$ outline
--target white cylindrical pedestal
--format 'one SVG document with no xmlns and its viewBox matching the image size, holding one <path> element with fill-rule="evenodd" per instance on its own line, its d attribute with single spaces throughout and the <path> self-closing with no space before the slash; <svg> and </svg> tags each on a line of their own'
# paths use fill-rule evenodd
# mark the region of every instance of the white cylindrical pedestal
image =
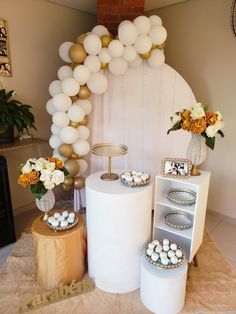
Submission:
<svg viewBox="0 0 236 314">
<path fill-rule="evenodd" d="M 151 212 L 152 190 L 152 184 L 143 187 L 131 188 L 125 185 L 118 180 L 114 181 L 104 181 L 99 178 L 104 171 L 103 171 L 90 175 L 86 180 L 86 214 L 88 241 L 88 262 L 89 276 L 93 278 L 97 287 L 108 292 L 117 293 L 123 293 L 135 290 L 140 287 L 140 258 L 143 253 L 144 246 L 151 236 Z M 124 171 L 114 171 L 119 174 Z"/>
<path fill-rule="evenodd" d="M 188 267 L 186 262 L 178 268 L 167 270 L 157 268 L 146 260 L 144 255 L 141 260 L 141 271 L 140 294 L 141 300 L 145 307 L 151 311 L 155 313 L 162 314 L 177 314 L 181 310 L 184 305 L 185 297 L 187 275 L 187 271 Z"/>
</svg>

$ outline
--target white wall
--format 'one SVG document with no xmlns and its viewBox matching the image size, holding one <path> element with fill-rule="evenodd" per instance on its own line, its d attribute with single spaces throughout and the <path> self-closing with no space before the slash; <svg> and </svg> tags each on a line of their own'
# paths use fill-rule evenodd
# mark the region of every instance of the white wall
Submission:
<svg viewBox="0 0 236 314">
<path fill-rule="evenodd" d="M 233 34 L 230 27 L 230 11 L 232 0 L 190 0 L 183 3 L 175 5 L 150 12 L 146 15 L 157 14 L 163 19 L 163 23 L 168 32 L 167 45 L 165 51 L 167 64 L 173 67 L 184 77 L 191 87 L 198 101 L 209 104 L 209 108 L 214 111 L 218 110 L 222 112 L 226 124 L 224 130 L 225 138 L 217 137 L 214 151 L 208 150 L 207 160 L 201 167 L 212 172 L 210 187 L 208 208 L 229 216 L 236 218 L 235 192 L 236 182 L 236 168 L 235 164 L 236 156 L 236 124 L 234 120 L 236 116 L 236 38 Z"/>
</svg>

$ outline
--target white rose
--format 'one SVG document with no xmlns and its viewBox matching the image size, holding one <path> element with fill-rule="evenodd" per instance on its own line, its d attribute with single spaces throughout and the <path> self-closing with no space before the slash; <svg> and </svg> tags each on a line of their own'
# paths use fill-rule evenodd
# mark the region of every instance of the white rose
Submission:
<svg viewBox="0 0 236 314">
<path fill-rule="evenodd" d="M 48 190 L 53 189 L 55 185 L 54 184 L 52 181 L 48 180 L 47 180 L 45 181 L 44 182 L 44 187 Z"/>
<path fill-rule="evenodd" d="M 200 103 L 198 103 L 194 105 L 190 115 L 193 119 L 199 119 L 205 116 L 205 112 L 203 108 Z"/>
<path fill-rule="evenodd" d="M 58 185 L 64 182 L 64 177 L 65 177 L 63 172 L 59 170 L 54 170 L 56 171 L 53 171 L 52 175 L 52 179 L 51 179 L 54 184 L 57 185 Z"/>
<path fill-rule="evenodd" d="M 44 167 L 44 162 L 41 160 L 36 160 L 35 162 L 34 169 L 37 171 L 41 171 Z"/>
<path fill-rule="evenodd" d="M 43 182 L 45 181 L 49 181 L 51 178 L 52 173 L 48 170 L 47 169 L 43 169 L 41 170 L 40 181 L 44 181 Z"/>
<path fill-rule="evenodd" d="M 216 111 L 217 116 L 217 120 L 220 121 L 222 120 L 222 114 L 218 111 Z"/>
<path fill-rule="evenodd" d="M 55 167 L 55 163 L 53 162 L 48 162 L 45 166 L 46 169 L 50 171 L 54 171 Z"/>
<path fill-rule="evenodd" d="M 213 125 L 211 125 L 206 128 L 206 133 L 208 137 L 215 137 L 215 136 L 219 130 L 223 128 L 224 126 L 224 122 L 222 121 L 218 121 Z"/>
<path fill-rule="evenodd" d="M 181 116 L 177 114 L 174 114 L 172 118 L 172 124 L 174 125 L 180 121 L 181 121 Z"/>
<path fill-rule="evenodd" d="M 21 172 L 25 174 L 26 173 L 30 173 L 32 170 L 32 168 L 28 162 L 22 167 Z"/>
</svg>

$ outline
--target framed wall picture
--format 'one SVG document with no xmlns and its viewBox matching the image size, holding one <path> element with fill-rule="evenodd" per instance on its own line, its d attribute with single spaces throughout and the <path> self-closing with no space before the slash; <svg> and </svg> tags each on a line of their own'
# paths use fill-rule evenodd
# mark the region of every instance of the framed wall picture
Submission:
<svg viewBox="0 0 236 314">
<path fill-rule="evenodd" d="M 10 58 L 9 41 L 9 36 L 8 32 L 7 23 L 5 19 L 0 18 L 0 75 L 3 76 L 10 76 L 12 75 Z"/>
<path fill-rule="evenodd" d="M 171 158 L 167 157 L 169 158 L 164 158 L 164 160 L 162 160 L 161 167 L 161 172 L 163 176 L 185 178 L 185 179 L 191 176 L 192 163 L 188 159 L 178 158 Z"/>
</svg>

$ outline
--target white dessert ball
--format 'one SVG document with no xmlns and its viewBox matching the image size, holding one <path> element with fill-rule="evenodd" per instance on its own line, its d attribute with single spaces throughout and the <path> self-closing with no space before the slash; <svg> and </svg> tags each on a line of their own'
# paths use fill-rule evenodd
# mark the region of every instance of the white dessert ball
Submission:
<svg viewBox="0 0 236 314">
<path fill-rule="evenodd" d="M 163 251 L 168 252 L 170 248 L 169 245 L 163 245 Z"/>
<path fill-rule="evenodd" d="M 178 263 L 178 258 L 176 256 L 172 256 L 174 257 L 171 257 L 171 263 L 175 265 L 176 264 Z"/>
<path fill-rule="evenodd" d="M 67 221 L 69 224 L 73 224 L 74 222 L 74 218 L 70 217 L 68 217 Z"/>
<path fill-rule="evenodd" d="M 156 245 L 159 245 L 161 243 L 157 240 L 153 240 L 152 243 Z"/>
<path fill-rule="evenodd" d="M 155 249 L 155 252 L 158 253 L 162 252 L 162 246 L 159 244 L 158 244 Z"/>
<path fill-rule="evenodd" d="M 60 226 L 63 227 L 64 227 L 68 226 L 68 222 L 65 220 L 64 220 L 60 222 Z"/>
<path fill-rule="evenodd" d="M 134 178 L 134 182 L 137 183 L 141 183 L 142 181 L 142 179 L 140 177 L 136 176 Z"/>
<path fill-rule="evenodd" d="M 162 265 L 167 266 L 169 264 L 169 260 L 166 256 L 166 258 L 161 258 L 161 264 L 164 264 Z"/>
<path fill-rule="evenodd" d="M 75 213 L 74 212 L 70 212 L 69 215 L 70 218 L 75 218 Z"/>
<path fill-rule="evenodd" d="M 65 221 L 65 218 L 62 216 L 61 215 L 58 219 L 59 222 Z"/>
<path fill-rule="evenodd" d="M 70 216 L 69 215 L 68 211 L 63 211 L 62 216 L 66 218 L 66 217 Z"/>
<path fill-rule="evenodd" d="M 54 220 L 55 222 L 55 218 L 54 217 L 50 217 L 49 216 L 48 221 L 51 225 Z"/>
<path fill-rule="evenodd" d="M 59 226 L 59 222 L 56 220 L 52 222 L 52 226 L 54 227 L 58 227 Z"/>
<path fill-rule="evenodd" d="M 181 258 L 183 255 L 181 250 L 177 249 L 175 253 L 178 258 Z"/>
<path fill-rule="evenodd" d="M 167 253 L 162 251 L 161 253 L 160 251 L 160 257 L 161 259 L 166 258 L 167 258 Z"/>
<path fill-rule="evenodd" d="M 146 250 L 147 255 L 151 256 L 153 253 L 153 249 L 149 248 Z"/>
<path fill-rule="evenodd" d="M 126 179 L 127 182 L 132 182 L 133 180 L 132 176 L 127 176 Z"/>
<path fill-rule="evenodd" d="M 58 212 L 54 213 L 54 215 L 53 215 L 55 219 L 61 218 L 59 217 L 61 216 L 60 213 L 56 213 Z"/>
<path fill-rule="evenodd" d="M 169 245 L 169 240 L 168 239 L 164 239 L 163 241 L 163 245 Z"/>
<path fill-rule="evenodd" d="M 167 253 L 168 257 L 170 257 L 170 258 L 176 255 L 175 254 L 172 250 L 171 250 Z"/>
<path fill-rule="evenodd" d="M 176 243 L 172 243 L 170 246 L 170 249 L 174 251 L 178 250 L 177 249 L 177 247 Z"/>
<path fill-rule="evenodd" d="M 155 244 L 151 243 L 149 243 L 148 246 L 148 248 L 154 250 L 155 246 Z"/>
<path fill-rule="evenodd" d="M 160 256 L 156 253 L 154 253 L 151 255 L 151 259 L 154 261 L 157 261 L 159 257 Z"/>
<path fill-rule="evenodd" d="M 132 171 L 131 173 L 132 175 L 136 175 L 136 171 Z"/>
</svg>

